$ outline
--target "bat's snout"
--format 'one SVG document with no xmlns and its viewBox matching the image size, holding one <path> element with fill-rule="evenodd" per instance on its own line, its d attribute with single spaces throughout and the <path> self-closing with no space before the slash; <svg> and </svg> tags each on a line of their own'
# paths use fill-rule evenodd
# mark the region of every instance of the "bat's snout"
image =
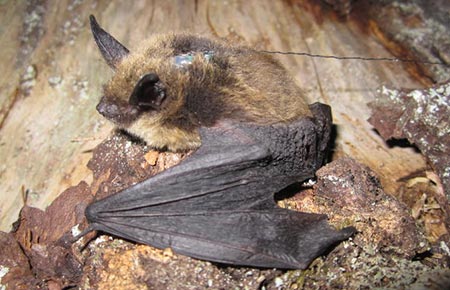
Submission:
<svg viewBox="0 0 450 290">
<path fill-rule="evenodd" d="M 97 110 L 100 114 L 109 119 L 112 119 L 119 114 L 119 110 L 118 106 L 114 104 L 110 104 L 106 102 L 102 99 L 96 107 Z"/>
<path fill-rule="evenodd" d="M 137 106 L 133 106 L 126 103 L 121 103 L 104 97 L 103 96 L 101 100 L 96 107 L 97 111 L 106 118 L 122 127 L 128 125 L 134 121 L 138 117 L 141 112 Z"/>
</svg>

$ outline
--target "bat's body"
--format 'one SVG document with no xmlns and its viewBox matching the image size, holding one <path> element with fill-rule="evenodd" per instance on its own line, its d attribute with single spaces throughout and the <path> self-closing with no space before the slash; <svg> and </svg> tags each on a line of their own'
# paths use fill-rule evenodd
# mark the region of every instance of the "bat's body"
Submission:
<svg viewBox="0 0 450 290">
<path fill-rule="evenodd" d="M 314 172 L 321 166 L 327 151 L 331 128 L 331 112 L 329 107 L 318 103 L 307 107 L 301 92 L 278 63 L 269 57 L 252 53 L 249 49 L 227 46 L 218 42 L 186 35 L 171 35 L 154 39 L 135 54 L 129 54 L 127 49 L 99 27 L 92 16 L 91 23 L 94 36 L 107 62 L 116 70 L 116 74 L 105 88 L 105 94 L 98 106 L 99 111 L 122 128 L 142 138 L 151 146 L 173 150 L 199 149 L 182 163 L 134 186 L 89 206 L 86 215 L 93 228 L 161 248 L 170 247 L 179 253 L 203 259 L 231 264 L 267 267 L 304 268 L 331 245 L 349 237 L 354 231 L 354 227 L 335 232 L 326 222 L 326 216 L 296 212 L 278 208 L 272 195 L 293 183 L 303 181 L 314 176 Z"/>
<path fill-rule="evenodd" d="M 122 52 L 113 54 L 102 51 L 104 56 L 115 71 L 115 75 L 105 87 L 104 95 L 98 107 L 101 113 L 121 128 L 141 138 L 153 147 L 175 151 L 198 148 L 201 144 L 198 128 L 214 126 L 219 120 L 232 120 L 236 122 L 256 123 L 262 125 L 293 121 L 304 116 L 311 116 L 303 93 L 280 64 L 268 55 L 259 54 L 245 47 L 234 47 L 221 42 L 186 34 L 169 34 L 155 36 L 145 42 L 136 52 L 129 54 L 127 49 L 121 46 Z M 111 45 L 103 35 L 104 31 L 93 21 L 94 36 L 101 49 Z M 120 55 L 113 60 L 108 60 L 109 55 Z M 151 92 L 148 97 L 141 96 L 146 90 Z M 147 102 L 140 107 L 138 101 Z"/>
</svg>

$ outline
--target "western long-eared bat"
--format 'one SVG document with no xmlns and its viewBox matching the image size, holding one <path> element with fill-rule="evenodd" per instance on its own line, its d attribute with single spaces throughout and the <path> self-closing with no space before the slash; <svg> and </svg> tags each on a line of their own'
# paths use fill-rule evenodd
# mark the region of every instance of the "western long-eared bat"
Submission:
<svg viewBox="0 0 450 290">
<path fill-rule="evenodd" d="M 114 69 L 115 74 L 106 86 L 97 110 L 120 128 L 143 139 L 149 146 L 176 151 L 195 149 L 194 153 L 178 165 L 116 194 L 95 202 L 86 209 L 86 216 L 92 228 L 131 240 L 161 248 L 169 247 L 179 253 L 193 257 L 227 264 L 287 268 L 306 268 L 311 261 L 334 244 L 347 238 L 356 231 L 352 226 L 338 231 L 328 225 L 325 215 L 296 212 L 277 207 L 273 195 L 291 184 L 309 179 L 322 164 L 327 154 L 332 122 L 330 106 L 319 103 L 307 106 L 302 92 L 280 64 L 271 57 L 240 46 L 231 46 L 221 41 L 185 34 L 171 34 L 154 36 L 133 53 L 100 27 L 93 16 L 90 16 L 91 28 L 96 42 L 105 60 Z"/>
</svg>

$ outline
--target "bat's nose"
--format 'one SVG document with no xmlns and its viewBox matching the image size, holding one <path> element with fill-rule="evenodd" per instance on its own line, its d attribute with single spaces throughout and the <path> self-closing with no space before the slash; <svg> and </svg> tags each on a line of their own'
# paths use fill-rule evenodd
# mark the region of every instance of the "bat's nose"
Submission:
<svg viewBox="0 0 450 290">
<path fill-rule="evenodd" d="M 119 109 L 117 105 L 115 104 L 108 103 L 106 102 L 102 99 L 98 104 L 96 107 L 97 111 L 102 115 L 110 119 L 118 115 L 119 113 Z"/>
</svg>

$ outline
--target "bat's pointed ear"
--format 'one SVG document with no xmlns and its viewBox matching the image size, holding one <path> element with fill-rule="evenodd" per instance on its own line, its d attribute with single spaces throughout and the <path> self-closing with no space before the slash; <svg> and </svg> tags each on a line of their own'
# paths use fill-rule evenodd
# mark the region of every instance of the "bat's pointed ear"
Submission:
<svg viewBox="0 0 450 290">
<path fill-rule="evenodd" d="M 105 59 L 109 66 L 115 69 L 122 59 L 129 54 L 129 50 L 107 32 L 100 27 L 93 15 L 89 15 L 91 30 L 93 34 L 95 40 L 102 54 L 104 59 Z"/>
<path fill-rule="evenodd" d="M 137 106 L 143 109 L 150 109 L 159 110 L 161 107 L 166 96 L 164 84 L 160 80 L 157 74 L 153 73 L 148 73 L 141 77 L 137 83 L 130 97 L 129 101 L 130 105 Z"/>
</svg>

